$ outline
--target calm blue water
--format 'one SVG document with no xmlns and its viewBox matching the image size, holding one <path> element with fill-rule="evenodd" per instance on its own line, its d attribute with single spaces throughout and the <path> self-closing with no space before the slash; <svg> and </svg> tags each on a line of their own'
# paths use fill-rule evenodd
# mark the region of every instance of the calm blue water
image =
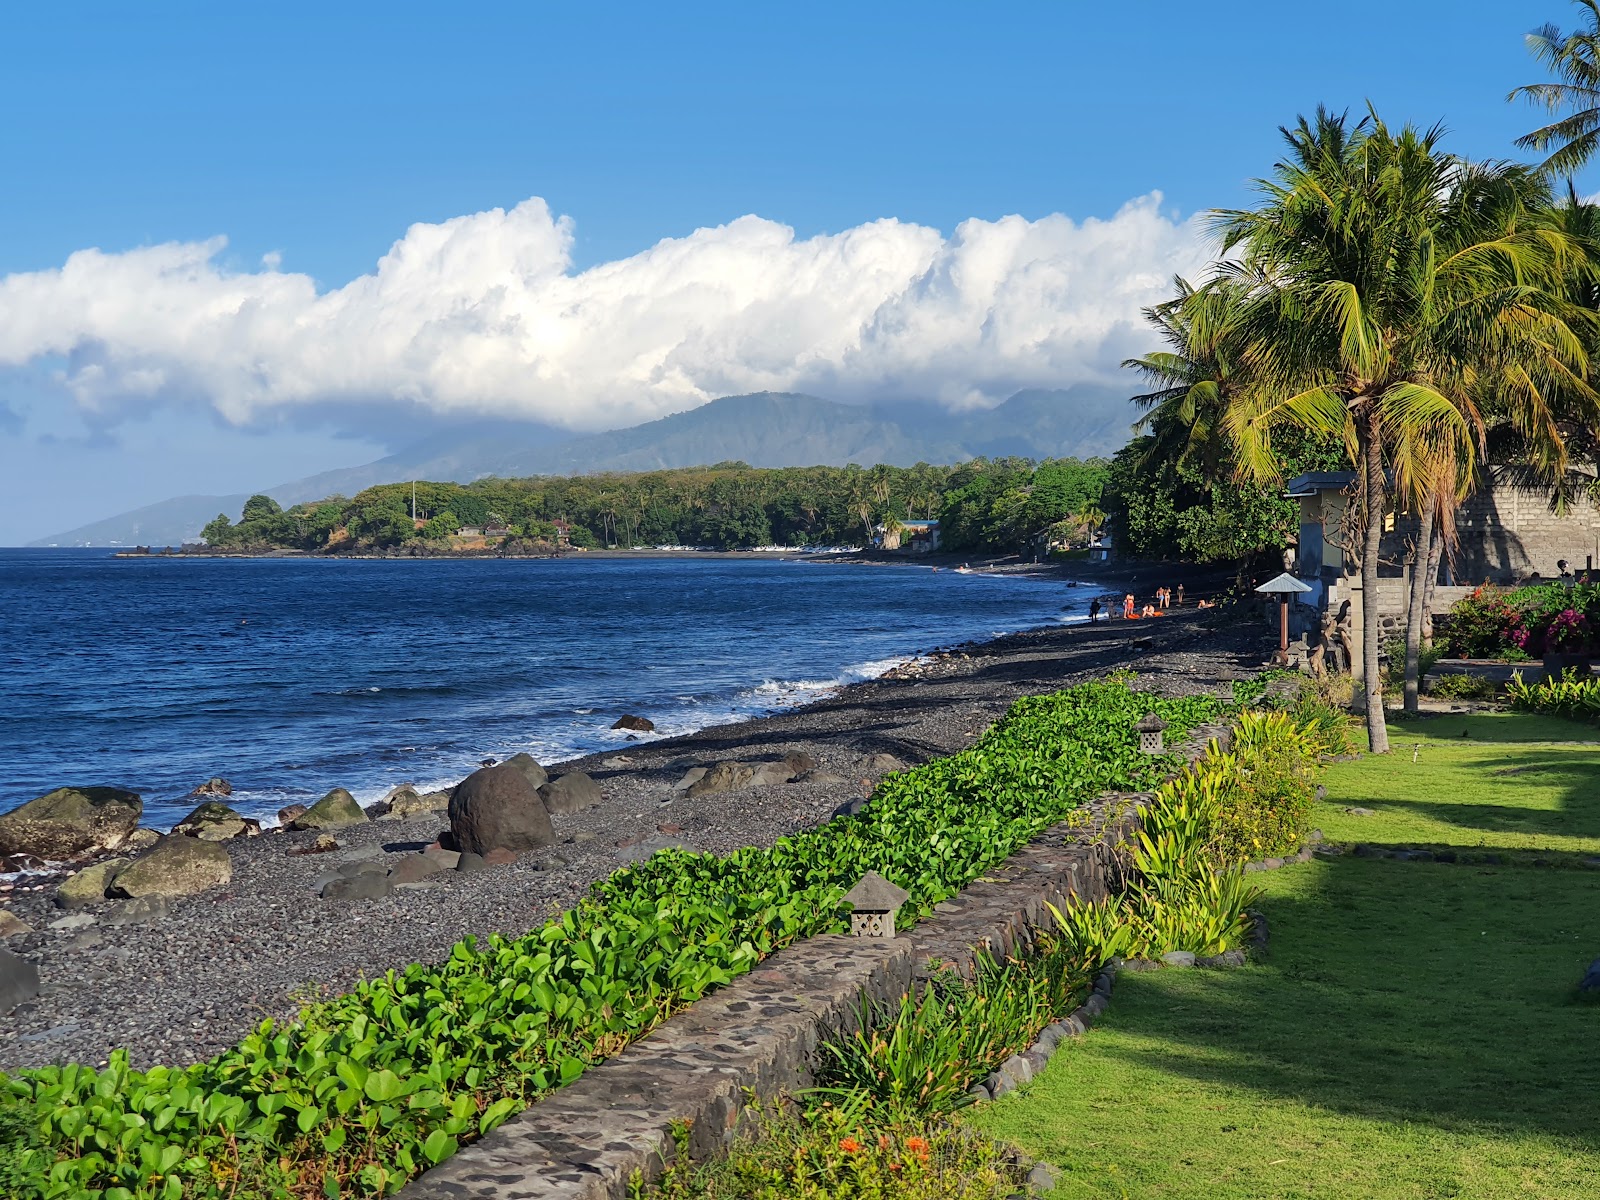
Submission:
<svg viewBox="0 0 1600 1200">
<path fill-rule="evenodd" d="M 747 560 L 229 560 L 113 559 L 105 551 L 0 549 L 0 811 L 62 784 L 114 784 L 142 792 L 150 824 L 168 825 L 192 807 L 186 792 L 212 774 L 232 780 L 236 808 L 260 816 L 342 785 L 368 803 L 400 781 L 439 787 L 460 779 L 482 759 L 528 751 L 544 762 L 625 743 L 607 727 L 625 711 L 648 716 L 668 735 L 803 703 L 844 682 L 878 674 L 898 658 L 941 645 L 1064 619 L 1063 607 L 1091 594 L 1055 583 L 892 567 L 874 568 Z"/>
</svg>

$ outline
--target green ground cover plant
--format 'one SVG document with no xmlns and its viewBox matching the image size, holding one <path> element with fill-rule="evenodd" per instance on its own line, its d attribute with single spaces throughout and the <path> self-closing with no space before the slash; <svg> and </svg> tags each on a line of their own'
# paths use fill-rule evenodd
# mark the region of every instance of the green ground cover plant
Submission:
<svg viewBox="0 0 1600 1200">
<path fill-rule="evenodd" d="M 1022 700 L 968 751 L 883 779 L 865 813 L 724 858 L 669 852 L 612 875 L 574 909 L 523 937 L 464 941 L 438 966 L 415 965 L 365 982 L 348 995 L 309 1007 L 291 1024 L 264 1023 L 234 1050 L 191 1068 L 135 1070 L 118 1054 L 104 1071 L 72 1064 L 0 1078 L 4 1109 L 24 1111 L 39 1143 L 25 1152 L 20 1197 L 152 1197 L 385 1195 L 544 1093 L 571 1081 L 685 1005 L 796 939 L 844 928 L 843 892 L 867 869 L 875 869 L 912 893 L 901 918 L 909 923 L 1102 791 L 1149 788 L 1177 759 L 1140 755 L 1131 724 L 1152 709 L 1181 731 L 1230 709 L 1222 700 L 1142 697 L 1119 678 Z"/>
<path fill-rule="evenodd" d="M 1064 1169 L 1052 1200 L 1256 1200 L 1268 1196 L 1313 1200 L 1415 1200 L 1419 1198 L 1576 1200 L 1591 1194 L 1600 1163 L 1592 1097 L 1600 1083 L 1600 1061 L 1579 1049 L 1595 1044 L 1595 1008 L 1573 1002 L 1573 987 L 1600 942 L 1593 877 L 1573 873 L 1342 858 L 1286 868 L 1262 876 L 1262 907 L 1273 933 L 1266 961 L 1234 971 L 1171 971 L 1119 976 L 1112 1005 L 1089 1035 L 1058 1053 L 1027 1093 L 972 1111 L 967 1123 Z"/>
</svg>

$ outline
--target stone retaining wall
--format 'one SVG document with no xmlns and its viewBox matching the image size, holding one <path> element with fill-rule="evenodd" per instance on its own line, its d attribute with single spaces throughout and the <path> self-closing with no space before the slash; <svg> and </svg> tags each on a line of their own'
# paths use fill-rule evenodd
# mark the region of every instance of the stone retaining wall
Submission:
<svg viewBox="0 0 1600 1200">
<path fill-rule="evenodd" d="M 652 1179 L 674 1152 L 673 1127 L 688 1124 L 691 1156 L 705 1157 L 730 1140 L 748 1092 L 764 1096 L 808 1086 L 818 1045 L 857 1028 L 862 1000 L 893 1004 L 940 965 L 970 972 L 975 951 L 982 948 L 999 957 L 1026 946 L 1029 928 L 1048 921 L 1047 903 L 1061 907 L 1071 896 L 1097 901 L 1117 879 L 1116 843 L 1126 835 L 1143 794 L 1103 795 L 1083 817 L 1053 827 L 937 909 L 933 916 L 899 938 L 874 940 L 827 935 L 796 943 L 665 1023 L 652 1033 L 543 1099 L 402 1189 L 405 1200 L 475 1197 L 511 1200 L 623 1200 L 635 1171 Z"/>
</svg>

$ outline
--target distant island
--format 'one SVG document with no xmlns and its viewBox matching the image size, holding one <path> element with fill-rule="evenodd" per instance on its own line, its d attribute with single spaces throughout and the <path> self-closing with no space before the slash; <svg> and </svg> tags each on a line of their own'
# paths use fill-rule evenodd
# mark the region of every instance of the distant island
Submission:
<svg viewBox="0 0 1600 1200">
<path fill-rule="evenodd" d="M 1083 547 L 1100 535 L 1106 515 L 1100 506 L 1112 468 L 1107 460 L 1003 458 L 949 466 L 756 468 L 740 462 L 662 471 L 449 482 L 418 481 L 370 486 L 349 499 L 338 495 L 285 508 L 265 494 L 248 497 L 236 521 L 221 512 L 203 528 L 203 543 L 182 548 L 190 554 L 282 553 L 459 556 L 556 554 L 566 550 L 654 548 L 734 550 L 775 547 L 866 547 L 909 553 L 937 550 L 1048 553 Z"/>
</svg>

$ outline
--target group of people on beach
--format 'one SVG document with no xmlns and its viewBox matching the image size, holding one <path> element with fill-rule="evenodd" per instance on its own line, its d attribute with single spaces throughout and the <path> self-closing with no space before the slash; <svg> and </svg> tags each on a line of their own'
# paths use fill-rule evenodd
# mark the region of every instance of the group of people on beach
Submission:
<svg viewBox="0 0 1600 1200">
<path fill-rule="evenodd" d="M 1175 590 L 1165 586 L 1157 588 L 1151 601 L 1139 607 L 1134 593 L 1126 593 L 1122 600 L 1121 615 L 1124 620 L 1134 620 L 1159 616 L 1174 607 L 1181 607 L 1184 602 L 1184 586 L 1181 582 Z M 1091 623 L 1097 623 L 1103 608 L 1100 598 L 1096 598 L 1090 603 L 1089 614 Z M 1209 602 L 1201 600 L 1198 607 L 1210 607 Z"/>
</svg>

